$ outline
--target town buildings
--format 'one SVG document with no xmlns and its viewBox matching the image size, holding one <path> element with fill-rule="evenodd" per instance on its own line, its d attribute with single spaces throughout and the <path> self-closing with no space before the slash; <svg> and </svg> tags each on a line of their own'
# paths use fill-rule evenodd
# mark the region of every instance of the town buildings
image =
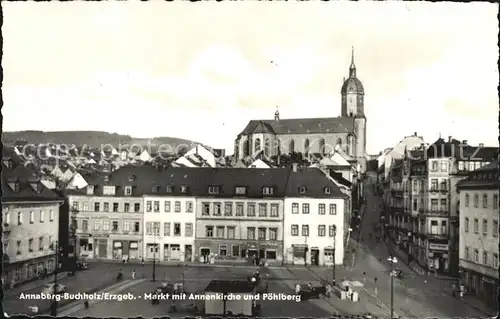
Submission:
<svg viewBox="0 0 500 319">
<path fill-rule="evenodd" d="M 59 222 L 59 207 L 62 203 L 63 199 L 43 185 L 38 177 L 30 170 L 15 160 L 15 157 L 4 152 L 2 159 L 2 200 L 3 228 L 2 240 L 3 244 L 3 267 L 2 282 L 11 287 L 16 284 L 31 280 L 46 271 L 50 273 L 54 271 L 56 266 L 56 256 Z"/>
<path fill-rule="evenodd" d="M 296 152 L 302 153 L 306 157 L 312 154 L 318 154 L 322 155 L 330 153 L 336 145 L 340 145 L 349 156 L 352 161 L 360 164 L 363 172 L 366 164 L 366 119 L 364 111 L 364 89 L 361 81 L 357 78 L 353 51 L 351 64 L 349 70 L 349 78 L 343 82 L 341 90 L 341 117 L 321 118 L 281 119 L 277 109 L 273 120 L 251 120 L 235 140 L 235 158 L 240 159 L 264 149 L 264 156 L 270 157 L 281 154 L 288 154 Z"/>
<path fill-rule="evenodd" d="M 284 221 L 284 234 L 283 239 L 285 251 L 284 262 L 288 264 L 329 265 L 335 260 L 335 264 L 342 264 L 344 253 L 343 247 L 344 237 L 344 218 L 345 200 L 349 198 L 342 193 L 338 186 L 321 171 L 315 168 L 310 168 L 299 170 L 294 168 L 289 176 L 284 203 L 285 208 Z"/>
<path fill-rule="evenodd" d="M 493 307 L 497 305 L 497 288 L 499 284 L 499 276 L 498 272 L 499 262 L 499 195 L 498 160 L 487 165 L 470 172 L 466 179 L 460 181 L 457 185 L 460 194 L 459 211 L 460 220 L 459 227 L 459 263 L 462 279 L 469 292 L 480 297 Z"/>
</svg>

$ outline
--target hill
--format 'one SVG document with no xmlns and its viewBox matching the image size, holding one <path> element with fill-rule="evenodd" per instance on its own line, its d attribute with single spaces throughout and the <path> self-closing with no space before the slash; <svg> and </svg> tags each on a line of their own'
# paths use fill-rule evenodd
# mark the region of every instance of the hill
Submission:
<svg viewBox="0 0 500 319">
<path fill-rule="evenodd" d="M 74 145 L 78 146 L 87 145 L 91 147 L 99 148 L 105 144 L 110 144 L 117 148 L 121 145 L 130 144 L 134 144 L 143 146 L 152 145 L 167 145 L 176 148 L 184 144 L 189 146 L 196 142 L 180 138 L 170 137 L 137 138 L 126 135 L 122 135 L 115 133 L 110 133 L 102 131 L 51 131 L 47 132 L 41 131 L 16 131 L 14 132 L 3 132 L 2 137 L 2 142 L 7 145 L 11 145 L 17 142 L 24 142 L 36 144 L 47 143 Z"/>
</svg>

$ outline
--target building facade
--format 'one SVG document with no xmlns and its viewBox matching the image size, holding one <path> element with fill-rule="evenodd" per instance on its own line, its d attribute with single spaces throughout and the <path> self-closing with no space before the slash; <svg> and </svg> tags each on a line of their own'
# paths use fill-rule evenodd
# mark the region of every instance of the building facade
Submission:
<svg viewBox="0 0 500 319">
<path fill-rule="evenodd" d="M 284 202 L 284 263 L 293 264 L 319 265 L 324 266 L 335 264 L 342 264 L 344 255 L 344 228 L 345 203 L 348 198 L 331 179 L 318 169 L 312 168 L 299 170 L 294 169 L 290 174 L 288 181 L 286 196 Z"/>
<path fill-rule="evenodd" d="M 498 161 L 490 164 L 469 173 L 467 178 L 459 182 L 457 186 L 460 194 L 460 201 L 459 205 L 460 221 L 459 232 L 460 236 L 459 245 L 459 263 L 462 282 L 469 292 L 479 297 L 493 307 L 497 307 L 497 288 L 499 284 L 498 268 L 499 264 L 499 197 Z"/>
<path fill-rule="evenodd" d="M 341 117 L 331 118 L 299 119 L 280 119 L 278 109 L 275 114 L 274 120 L 252 120 L 238 136 L 235 141 L 235 155 L 237 159 L 241 159 L 260 151 L 264 149 L 264 156 L 270 157 L 280 154 L 287 154 L 298 152 L 307 156 L 311 154 L 318 154 L 322 155 L 330 153 L 337 144 L 354 160 L 359 163 L 363 171 L 366 166 L 366 119 L 364 111 L 364 89 L 361 81 L 357 78 L 353 51 L 351 64 L 349 70 L 349 78 L 344 80 L 341 90 Z"/>
<path fill-rule="evenodd" d="M 196 218 L 196 202 L 195 198 L 191 196 L 187 196 L 188 189 L 188 185 L 172 185 L 166 185 L 165 191 L 161 195 L 155 192 L 144 195 L 144 204 L 145 209 L 143 221 L 144 237 L 144 246 L 145 258 L 148 260 L 154 259 L 162 261 L 184 261 L 189 262 L 194 261 L 194 250 Z M 167 183 L 171 181 L 166 180 Z"/>
<path fill-rule="evenodd" d="M 43 273 L 52 273 L 56 267 L 56 256 L 59 222 L 59 208 L 62 203 L 63 199 L 43 185 L 38 177 L 34 176 L 32 172 L 21 164 L 16 163 L 11 159 L 4 157 L 2 161 L 2 179 L 3 255 L 2 261 L 3 265 L 2 282 L 5 289 L 21 283 L 35 279 Z"/>
</svg>

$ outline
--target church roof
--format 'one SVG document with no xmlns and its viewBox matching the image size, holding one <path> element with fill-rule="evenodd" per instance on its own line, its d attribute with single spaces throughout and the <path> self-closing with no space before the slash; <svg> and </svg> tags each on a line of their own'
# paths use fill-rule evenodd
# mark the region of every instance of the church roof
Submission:
<svg viewBox="0 0 500 319">
<path fill-rule="evenodd" d="M 251 120 L 239 135 L 244 135 L 264 132 L 260 131 L 267 127 L 269 133 L 273 132 L 278 135 L 289 134 L 314 134 L 337 133 L 350 133 L 354 132 L 354 118 L 350 117 L 335 117 L 333 118 L 313 118 L 291 119 L 269 120 Z"/>
</svg>

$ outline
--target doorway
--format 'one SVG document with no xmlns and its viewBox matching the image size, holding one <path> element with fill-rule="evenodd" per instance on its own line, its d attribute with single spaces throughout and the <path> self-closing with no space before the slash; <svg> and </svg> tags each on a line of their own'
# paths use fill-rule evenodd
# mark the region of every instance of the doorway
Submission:
<svg viewBox="0 0 500 319">
<path fill-rule="evenodd" d="M 311 265 L 318 266 L 319 264 L 319 249 L 311 249 Z"/>
<path fill-rule="evenodd" d="M 265 249 L 260 249 L 259 252 L 259 259 L 264 259 L 265 257 Z"/>
<path fill-rule="evenodd" d="M 170 254 L 171 260 L 180 260 L 180 245 L 177 245 L 173 244 L 169 247 L 171 247 L 171 256 Z"/>
<path fill-rule="evenodd" d="M 192 257 L 192 245 L 185 245 L 185 248 L 184 261 L 191 261 Z"/>
<path fill-rule="evenodd" d="M 202 248 L 200 249 L 201 257 L 201 261 L 204 263 L 208 263 L 209 261 L 209 256 L 211 252 L 209 248 Z"/>
</svg>

